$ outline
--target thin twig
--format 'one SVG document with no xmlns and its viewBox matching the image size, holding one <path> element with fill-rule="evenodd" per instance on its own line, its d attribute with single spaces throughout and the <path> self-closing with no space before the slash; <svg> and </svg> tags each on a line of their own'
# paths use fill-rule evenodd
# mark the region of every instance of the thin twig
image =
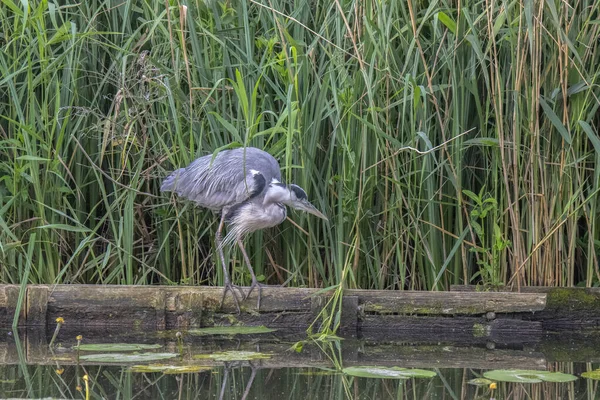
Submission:
<svg viewBox="0 0 600 400">
<path fill-rule="evenodd" d="M 474 127 L 444 142 L 437 146 L 425 151 L 420 150 L 410 146 L 401 147 L 395 152 L 391 155 L 364 169 L 362 172 L 364 172 L 395 156 L 401 152 L 405 150 L 411 150 L 419 154 L 424 155 L 432 152 L 444 146 L 450 142 L 476 129 Z"/>
</svg>

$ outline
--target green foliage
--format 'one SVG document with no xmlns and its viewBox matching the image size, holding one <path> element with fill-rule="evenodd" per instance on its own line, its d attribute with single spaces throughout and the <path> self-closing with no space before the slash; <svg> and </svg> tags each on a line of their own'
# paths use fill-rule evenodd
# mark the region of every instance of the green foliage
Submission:
<svg viewBox="0 0 600 400">
<path fill-rule="evenodd" d="M 463 194 L 472 200 L 474 204 L 469 214 L 470 218 L 469 222 L 478 239 L 482 247 L 472 247 L 469 251 L 479 253 L 476 263 L 480 266 L 478 271 L 473 274 L 471 278 L 472 281 L 479 277 L 485 286 L 499 287 L 504 282 L 501 278 L 502 265 L 500 265 L 502 252 L 510 245 L 510 241 L 505 239 L 497 222 L 498 205 L 496 199 L 484 195 L 485 187 L 482 187 L 478 195 L 468 190 L 463 190 Z"/>
<path fill-rule="evenodd" d="M 3 0 L 0 15 L 0 282 L 164 284 L 223 284 L 213 247 L 216 224 L 213 214 L 159 193 L 160 179 L 196 158 L 229 146 L 249 145 L 268 149 L 280 162 L 285 181 L 302 185 L 312 202 L 329 217 L 330 224 L 291 211 L 289 222 L 248 239 L 248 248 L 257 273 L 267 284 L 335 288 L 337 295 L 323 319 L 325 326 L 336 327 L 343 288 L 436 289 L 469 282 L 589 286 L 600 279 L 598 260 L 600 171 L 598 8 L 596 2 L 585 0 L 572 4 L 555 0 L 518 3 L 462 2 L 459 9 L 445 2 L 315 2 L 310 5 L 289 1 L 120 2 L 108 5 L 94 0 L 68 5 L 52 0 L 21 2 Z M 234 249 L 228 253 L 235 283 L 249 283 L 240 254 Z"/>
<path fill-rule="evenodd" d="M 404 380 L 414 378 L 432 378 L 437 375 L 435 372 L 421 369 L 411 369 L 399 367 L 366 366 L 345 367 L 342 371 L 347 375 L 365 378 L 399 379 Z"/>
<path fill-rule="evenodd" d="M 533 370 L 492 370 L 484 373 L 485 377 L 492 380 L 506 382 L 532 383 L 549 382 L 561 382 L 561 383 L 574 381 L 578 379 L 576 376 L 560 372 L 543 371 Z"/>
</svg>

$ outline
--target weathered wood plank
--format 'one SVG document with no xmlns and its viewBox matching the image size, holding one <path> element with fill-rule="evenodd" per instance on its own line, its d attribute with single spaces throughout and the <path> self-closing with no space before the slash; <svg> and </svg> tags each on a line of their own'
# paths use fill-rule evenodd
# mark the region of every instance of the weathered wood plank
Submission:
<svg viewBox="0 0 600 400">
<path fill-rule="evenodd" d="M 27 287 L 26 298 L 26 313 L 27 325 L 31 326 L 35 325 L 42 326 L 46 326 L 47 322 L 48 287 L 43 285 L 34 285 Z"/>
<path fill-rule="evenodd" d="M 447 315 L 479 315 L 489 312 L 504 313 L 527 312 L 539 311 L 544 309 L 546 302 L 546 294 L 521 293 L 470 292 L 472 293 L 452 292 L 382 291 L 360 290 L 349 290 L 347 294 L 359 296 L 359 301 L 363 312 L 368 313 L 386 314 Z"/>
<path fill-rule="evenodd" d="M 53 322 L 58 317 L 63 317 L 69 324 L 78 324 L 84 326 L 97 325 L 120 326 L 129 326 L 135 328 L 155 328 L 160 325 L 160 316 L 157 317 L 157 310 L 164 309 L 164 297 L 159 287 L 151 290 L 141 286 L 127 286 L 122 289 L 118 286 L 86 285 L 51 285 L 48 297 L 47 316 L 49 322 Z"/>
<path fill-rule="evenodd" d="M 359 301 L 359 297 L 354 295 L 344 295 L 342 299 L 342 312 L 340 333 L 345 336 L 352 337 L 356 337 L 358 333 L 358 317 Z"/>
<path fill-rule="evenodd" d="M 522 288 L 522 292 L 543 293 L 547 296 L 547 306 L 544 310 L 533 315 L 527 315 L 522 318 L 541 322 L 545 330 L 550 331 L 593 330 L 600 329 L 600 288 L 542 288 L 532 287 L 530 288 Z"/>
<path fill-rule="evenodd" d="M 203 320 L 202 326 L 225 325 L 233 325 L 237 324 L 249 326 L 259 326 L 263 325 L 272 328 L 289 329 L 306 330 L 314 320 L 312 312 L 279 312 L 277 313 L 261 313 L 251 314 L 245 313 L 239 314 L 219 314 L 217 313 L 209 315 Z"/>
<path fill-rule="evenodd" d="M 192 287 L 160 286 L 170 296 L 179 296 L 180 307 L 188 307 L 187 310 L 194 309 L 202 309 L 213 312 L 218 311 L 226 313 L 237 313 L 231 294 L 226 295 L 222 310 L 220 307 L 223 291 L 223 287 L 210 287 L 206 286 L 196 287 Z M 285 311 L 309 311 L 311 302 L 310 296 L 316 289 L 299 288 L 267 287 L 262 289 L 261 307 L 260 311 L 265 313 Z M 255 312 L 257 300 L 257 291 L 255 290 L 248 299 L 240 303 L 241 312 Z M 242 290 L 247 291 L 249 287 L 242 287 Z M 181 308 L 176 310 L 181 312 Z"/>
<path fill-rule="evenodd" d="M 256 310 L 256 293 L 241 304 L 242 314 L 238 316 L 231 297 L 227 296 L 223 309 L 219 308 L 223 287 L 82 285 L 29 285 L 24 309 L 21 312 L 21 325 L 41 324 L 44 320 L 51 325 L 57 317 L 63 317 L 71 324 L 86 326 L 124 326 L 141 329 L 182 329 L 213 325 L 219 323 L 273 324 L 279 327 L 305 328 L 312 323 L 326 301 L 328 295 L 316 289 L 271 287 L 264 288 L 260 312 Z M 353 333 L 357 315 L 362 316 L 361 329 L 385 327 L 396 322 L 392 315 L 465 316 L 495 315 L 522 313 L 524 319 L 557 329 L 569 329 L 569 323 L 580 321 L 582 326 L 600 326 L 600 295 L 592 291 L 580 291 L 580 297 L 560 303 L 563 292 L 550 291 L 554 299 L 551 307 L 542 312 L 546 305 L 546 293 L 452 292 L 433 292 L 346 290 L 343 302 L 343 326 Z M 0 285 L 0 326 L 11 326 L 20 287 L 15 285 Z M 513 322 L 514 328 L 506 324 L 494 329 L 498 332 L 524 331 L 524 322 Z M 435 330 L 437 322 L 429 319 L 430 328 Z M 375 325 L 369 326 L 368 320 Z"/>
<path fill-rule="evenodd" d="M 572 287 L 568 288 L 554 287 L 520 287 L 521 293 L 527 293 L 542 294 L 546 295 L 546 307 L 542 310 L 538 311 L 533 314 L 525 314 L 521 317 L 528 320 L 537 321 L 541 322 L 545 331 L 550 331 L 595 330 L 600 328 L 600 288 L 578 288 Z M 452 285 L 451 290 L 471 293 L 477 290 L 477 287 L 472 285 Z M 512 288 L 513 293 L 517 291 L 516 287 Z M 503 289 L 510 291 L 510 288 Z"/>
<path fill-rule="evenodd" d="M 444 342 L 448 341 L 469 344 L 485 344 L 491 341 L 505 344 L 514 343 L 534 342 L 540 339 L 543 332 L 541 323 L 533 321 L 524 321 L 516 319 L 497 319 L 489 321 L 482 317 L 456 317 L 385 315 L 375 315 L 371 314 L 363 317 L 360 322 L 359 330 L 361 339 L 376 341 L 402 340 L 413 343 Z"/>
<path fill-rule="evenodd" d="M 0 326 L 11 327 L 16 310 L 20 290 L 20 286 L 16 285 L 0 285 Z M 25 303 L 20 310 L 19 321 L 20 326 L 26 323 Z"/>
</svg>

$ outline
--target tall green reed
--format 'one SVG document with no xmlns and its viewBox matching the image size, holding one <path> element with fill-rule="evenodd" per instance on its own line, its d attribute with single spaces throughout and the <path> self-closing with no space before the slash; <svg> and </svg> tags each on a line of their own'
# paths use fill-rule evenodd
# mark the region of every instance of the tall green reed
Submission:
<svg viewBox="0 0 600 400">
<path fill-rule="evenodd" d="M 288 223 L 248 239 L 252 261 L 266 282 L 302 286 L 440 290 L 457 283 L 491 283 L 489 275 L 511 285 L 598 285 L 599 171 L 598 4 L 587 0 L 568 5 L 560 1 L 372 2 L 321 2 L 291 1 L 124 3 L 111 5 L 97 1 L 68 5 L 52 1 L 21 3 L 3 0 L 0 9 L 0 264 L 0 282 L 20 282 L 30 234 L 37 233 L 29 282 L 160 283 L 218 284 L 223 280 L 212 249 L 216 219 L 210 213 L 158 193 L 159 181 L 174 169 L 232 143 L 267 148 L 280 162 L 284 179 L 304 187 L 312 201 L 329 216 L 329 224 L 292 212 Z M 497 204 L 481 218 L 473 213 L 478 204 L 467 193 L 480 194 Z M 238 253 L 230 253 L 235 281 L 249 282 Z"/>
</svg>

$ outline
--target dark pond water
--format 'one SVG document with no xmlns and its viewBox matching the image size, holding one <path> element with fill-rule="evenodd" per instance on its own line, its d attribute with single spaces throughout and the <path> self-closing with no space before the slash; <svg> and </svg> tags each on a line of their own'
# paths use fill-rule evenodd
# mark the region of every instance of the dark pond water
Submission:
<svg viewBox="0 0 600 400">
<path fill-rule="evenodd" d="M 53 332 L 0 330 L 0 398 L 41 398 L 86 399 L 86 389 L 90 399 L 439 399 L 600 399 L 600 389 L 597 381 L 581 377 L 582 373 L 600 368 L 600 335 L 547 336 L 508 343 L 491 342 L 470 344 L 452 337 L 432 343 L 426 338 L 405 342 L 396 338 L 388 341 L 372 342 L 356 339 L 321 341 L 306 340 L 304 333 L 274 332 L 243 335 L 201 335 L 197 332 L 183 332 L 181 347 L 174 332 L 128 332 L 118 333 L 96 330 L 69 331 L 65 326 L 58 336 L 56 348 L 52 351 L 47 347 Z M 478 387 L 468 382 L 488 372 L 497 369 L 551 371 L 558 371 L 575 376 L 573 381 L 562 383 L 552 382 L 524 383 L 495 381 Z M 397 367 L 430 371 L 434 377 L 410 377 L 395 379 L 356 377 L 343 372 L 344 368 L 360 366 Z M 79 334 L 83 335 L 82 344 L 115 343 L 144 344 L 152 349 L 122 349 L 118 352 L 101 349 L 75 351 L 73 347 Z M 144 359 L 150 354 L 163 354 L 167 358 L 159 360 Z M 301 352 L 291 348 L 302 340 Z M 99 354 L 108 355 L 109 359 L 93 358 Z M 86 374 L 89 380 L 87 390 L 84 379 Z M 158 371 L 147 370 L 149 364 Z"/>
</svg>

